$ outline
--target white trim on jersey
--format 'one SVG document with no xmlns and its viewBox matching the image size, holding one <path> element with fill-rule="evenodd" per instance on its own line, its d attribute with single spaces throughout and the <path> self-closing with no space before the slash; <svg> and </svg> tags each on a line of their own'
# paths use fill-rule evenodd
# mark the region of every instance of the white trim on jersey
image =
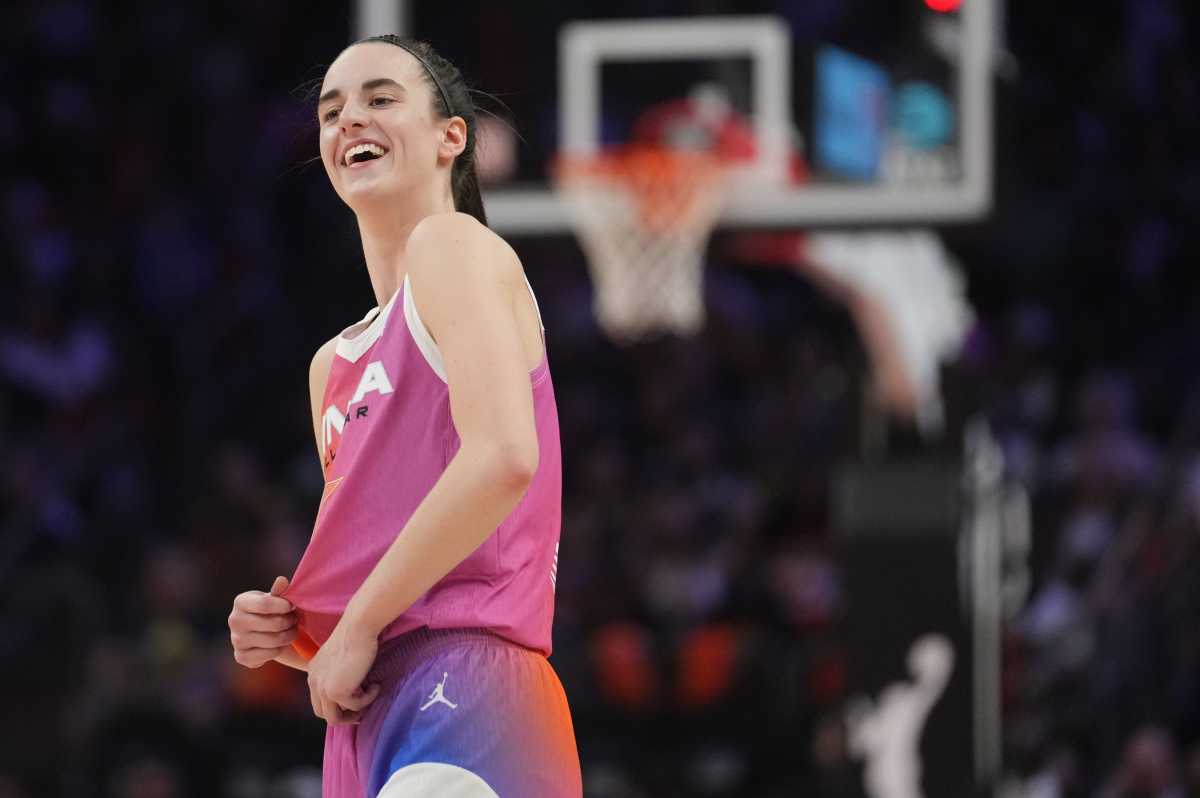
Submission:
<svg viewBox="0 0 1200 798">
<path fill-rule="evenodd" d="M 413 297 L 411 283 L 406 273 L 404 280 L 404 312 L 407 325 L 416 345 L 431 368 L 443 382 L 449 382 L 445 371 L 443 355 L 420 318 Z M 525 282 L 535 306 L 543 336 L 543 346 L 545 329 L 539 306 L 531 285 L 526 277 Z"/>
<path fill-rule="evenodd" d="M 476 774 L 460 767 L 444 763 L 424 762 L 406 766 L 394 772 L 378 793 L 378 798 L 426 798 L 431 795 L 440 798 L 499 798 L 498 793 L 488 785 L 486 781 Z"/>
<path fill-rule="evenodd" d="M 403 286 L 404 296 L 404 314 L 408 328 L 418 348 L 431 368 L 444 383 L 449 383 L 445 370 L 443 356 L 418 314 L 413 297 L 411 283 L 406 273 Z"/>
<path fill-rule="evenodd" d="M 355 362 L 362 357 L 379 338 L 382 334 L 395 301 L 395 294 L 382 309 L 378 307 L 372 308 L 361 320 L 351 327 L 370 321 L 367 327 L 359 332 L 354 338 L 350 339 L 345 338 L 345 330 L 339 334 L 335 348 L 336 354 L 351 362 Z"/>
<path fill-rule="evenodd" d="M 545 327 L 538 301 L 527 276 L 522 272 L 522 276 L 528 289 L 535 306 L 535 311 L 537 314 L 541 330 L 545 333 Z"/>
</svg>

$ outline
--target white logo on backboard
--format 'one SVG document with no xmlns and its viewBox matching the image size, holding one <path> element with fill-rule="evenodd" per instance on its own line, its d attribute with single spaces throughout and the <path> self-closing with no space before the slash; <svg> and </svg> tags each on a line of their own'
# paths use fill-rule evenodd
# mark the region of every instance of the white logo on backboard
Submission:
<svg viewBox="0 0 1200 798">
<path fill-rule="evenodd" d="M 441 703 L 449 706 L 452 710 L 457 708 L 457 704 L 451 702 L 444 696 L 444 687 L 449 673 L 444 672 L 442 680 L 434 688 L 425 704 L 421 706 L 419 711 L 424 711 L 431 707 L 434 703 Z"/>
<path fill-rule="evenodd" d="M 866 697 L 859 697 L 850 704 L 846 714 L 849 747 L 852 754 L 865 760 L 864 787 L 869 798 L 922 798 L 920 747 L 921 735 L 929 713 L 942 694 L 953 670 L 955 657 L 953 647 L 944 636 L 931 634 L 917 639 L 908 652 L 908 668 L 914 680 L 893 683 L 883 689 L 876 704 Z"/>
</svg>

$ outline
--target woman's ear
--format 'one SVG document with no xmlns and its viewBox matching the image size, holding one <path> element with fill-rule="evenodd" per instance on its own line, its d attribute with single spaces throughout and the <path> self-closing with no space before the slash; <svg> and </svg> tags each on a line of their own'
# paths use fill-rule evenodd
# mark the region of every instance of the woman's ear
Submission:
<svg viewBox="0 0 1200 798">
<path fill-rule="evenodd" d="M 467 141 L 467 126 L 462 117 L 454 116 L 448 120 L 443 129 L 442 140 L 439 155 L 449 159 L 455 158 L 465 150 Z"/>
</svg>

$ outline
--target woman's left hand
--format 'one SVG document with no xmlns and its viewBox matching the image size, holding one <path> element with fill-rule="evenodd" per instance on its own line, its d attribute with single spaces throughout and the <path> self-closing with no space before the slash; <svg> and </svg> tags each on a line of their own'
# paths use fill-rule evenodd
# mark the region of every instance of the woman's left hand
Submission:
<svg viewBox="0 0 1200 798">
<path fill-rule="evenodd" d="M 376 636 L 359 632 L 344 617 L 335 628 L 331 635 L 308 664 L 308 684 L 314 713 L 331 724 L 357 723 L 362 713 L 378 696 L 381 685 L 375 684 L 364 687 L 363 683 L 377 655 L 378 643 Z"/>
</svg>

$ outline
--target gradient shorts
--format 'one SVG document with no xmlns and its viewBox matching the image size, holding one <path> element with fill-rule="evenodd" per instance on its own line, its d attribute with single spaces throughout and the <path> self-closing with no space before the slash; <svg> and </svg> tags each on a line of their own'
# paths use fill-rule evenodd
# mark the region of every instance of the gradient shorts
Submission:
<svg viewBox="0 0 1200 798">
<path fill-rule="evenodd" d="M 580 767 L 571 719 L 562 685 L 545 657 L 484 630 L 439 630 L 419 629 L 384 642 L 365 682 L 382 684 L 381 692 L 356 725 L 327 726 L 323 770 L 323 798 L 411 798 L 429 796 L 455 798 L 579 798 L 582 794 Z"/>
</svg>

